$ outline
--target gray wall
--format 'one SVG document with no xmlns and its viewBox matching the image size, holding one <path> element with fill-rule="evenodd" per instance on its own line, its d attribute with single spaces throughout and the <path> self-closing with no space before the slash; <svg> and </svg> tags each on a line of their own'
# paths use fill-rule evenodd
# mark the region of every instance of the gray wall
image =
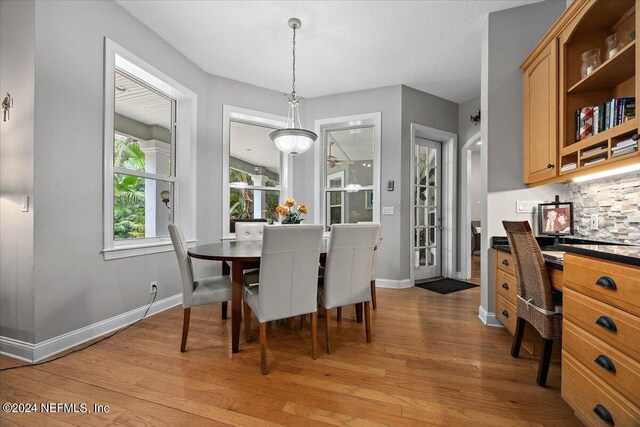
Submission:
<svg viewBox="0 0 640 427">
<path fill-rule="evenodd" d="M 34 211 L 32 207 L 27 213 L 21 211 L 21 196 L 33 197 L 34 143 L 34 62 L 35 31 L 34 22 L 35 5 L 33 1 L 4 1 L 0 2 L 0 98 L 4 98 L 6 91 L 10 92 L 15 101 L 14 107 L 10 113 L 10 121 L 0 123 L 0 336 L 5 336 L 32 343 L 34 338 L 33 264 Z"/>
<path fill-rule="evenodd" d="M 471 172 L 469 178 L 469 193 L 471 209 L 470 214 L 470 220 L 475 221 L 480 221 L 482 208 L 481 199 L 482 201 L 481 192 L 481 151 L 471 151 Z"/>
<path fill-rule="evenodd" d="M 102 255 L 102 210 L 103 40 L 106 36 L 198 94 L 197 237 L 201 242 L 215 241 L 221 237 L 221 179 L 222 107 L 224 103 L 284 115 L 286 105 L 281 94 L 230 80 L 208 75 L 113 2 L 50 1 L 36 3 L 35 22 L 37 29 L 35 47 L 36 62 L 35 83 L 38 88 L 35 100 L 35 111 L 40 112 L 35 124 L 35 211 L 39 213 L 35 220 L 35 343 L 142 306 L 149 300 L 149 281 L 158 279 L 159 291 L 157 298 L 161 299 L 181 292 L 175 255 L 171 252 L 104 262 Z M 218 271 L 205 266 L 202 271 Z"/>
<path fill-rule="evenodd" d="M 408 277 L 406 269 L 402 269 L 399 251 L 401 244 L 401 226 L 400 222 L 401 202 L 401 177 L 400 173 L 401 155 L 401 96 L 402 90 L 400 86 L 395 86 L 307 99 L 301 105 L 303 116 L 303 125 L 313 130 L 314 120 L 377 112 L 381 112 L 382 123 L 381 128 L 381 181 L 396 180 L 396 190 L 392 192 L 381 189 L 381 206 L 394 206 L 396 214 L 391 216 L 381 216 L 383 238 L 377 263 L 377 277 L 387 279 L 404 279 Z M 315 208 L 314 203 L 316 190 L 314 186 L 314 150 L 310 150 L 294 159 L 294 197 L 299 201 L 304 201 L 309 205 L 311 218 Z"/>
<path fill-rule="evenodd" d="M 493 289 L 493 275 L 491 269 L 493 265 L 493 251 L 489 249 L 489 237 L 497 235 L 504 235 L 501 220 L 528 220 L 535 225 L 533 214 L 515 214 L 515 204 L 517 200 L 552 200 L 555 194 L 563 194 L 562 184 L 543 186 L 529 189 L 523 183 L 523 86 L 522 71 L 518 68 L 526 57 L 565 9 L 566 3 L 557 1 L 547 1 L 491 13 L 483 28 L 481 78 L 482 142 L 481 162 L 483 173 L 482 192 L 486 205 L 482 213 L 483 241 L 481 268 L 481 306 L 490 313 L 494 312 Z"/>
</svg>

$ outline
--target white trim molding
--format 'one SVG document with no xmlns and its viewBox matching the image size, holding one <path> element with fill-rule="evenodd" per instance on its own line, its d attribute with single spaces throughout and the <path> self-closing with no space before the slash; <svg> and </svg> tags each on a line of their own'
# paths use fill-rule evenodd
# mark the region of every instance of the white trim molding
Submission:
<svg viewBox="0 0 640 427">
<path fill-rule="evenodd" d="M 471 276 L 471 232 L 470 225 L 472 218 L 470 218 L 471 212 L 471 196 L 469 191 L 470 181 L 471 163 L 470 148 L 479 141 L 481 140 L 481 132 L 477 132 L 462 146 L 460 155 L 461 161 L 460 165 L 461 173 L 461 183 L 460 187 L 461 191 L 460 202 L 460 221 L 459 225 L 461 245 L 460 246 L 462 255 L 461 259 L 460 270 L 463 280 L 468 280 Z"/>
<path fill-rule="evenodd" d="M 376 279 L 376 288 L 404 289 L 409 288 L 413 286 L 411 279 L 403 279 L 399 280 L 387 279 Z"/>
<path fill-rule="evenodd" d="M 123 328 L 140 320 L 149 306 L 145 305 L 127 312 L 47 340 L 36 344 L 29 343 L 5 337 L 0 337 L 0 355 L 6 356 L 30 363 L 36 363 L 81 344 Z M 180 293 L 156 302 L 151 305 L 147 317 L 151 316 L 178 305 L 182 303 L 182 294 Z"/>
<path fill-rule="evenodd" d="M 114 123 L 115 101 L 114 96 L 115 86 L 114 73 L 119 69 L 142 81 L 147 85 L 175 100 L 177 115 L 174 124 L 174 143 L 175 177 L 163 177 L 159 175 L 153 178 L 174 182 L 173 211 L 173 221 L 180 225 L 188 241 L 196 241 L 197 139 L 197 95 L 192 91 L 151 65 L 131 53 L 111 40 L 105 37 L 104 42 L 104 115 L 103 134 L 104 158 L 103 169 L 104 173 L 103 184 L 103 254 L 105 260 L 169 251 L 165 246 L 171 242 L 169 236 L 152 237 L 143 239 L 121 240 L 115 241 L 113 237 L 113 172 L 118 172 L 113 163 Z"/>
<path fill-rule="evenodd" d="M 457 249 L 457 225 L 455 220 L 457 203 L 457 155 L 458 151 L 457 134 L 444 131 L 415 123 L 410 124 L 411 155 L 413 156 L 415 144 L 415 138 L 419 137 L 442 142 L 442 193 L 441 197 L 442 211 L 441 261 L 442 265 L 441 276 L 454 279 L 458 273 L 456 269 Z M 411 208 L 409 233 L 410 251 L 409 264 L 411 279 L 411 283 L 415 283 L 414 270 L 414 234 L 415 214 Z M 407 187 L 410 195 L 410 200 L 414 197 L 413 190 L 414 175 L 413 158 L 411 161 L 410 183 Z"/>
<path fill-rule="evenodd" d="M 503 328 L 504 326 L 498 319 L 494 312 L 489 312 L 481 306 L 479 306 L 479 312 L 478 317 L 486 326 Z"/>
</svg>

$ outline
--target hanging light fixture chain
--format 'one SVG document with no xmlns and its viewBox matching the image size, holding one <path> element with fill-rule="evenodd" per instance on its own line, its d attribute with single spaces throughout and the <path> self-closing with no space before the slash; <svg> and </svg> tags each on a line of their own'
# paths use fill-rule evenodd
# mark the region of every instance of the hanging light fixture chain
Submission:
<svg viewBox="0 0 640 427">
<path fill-rule="evenodd" d="M 293 46 L 292 53 L 293 59 L 292 68 L 293 72 L 292 77 L 293 75 L 292 82 L 292 94 L 294 101 L 296 97 L 295 82 L 296 58 L 296 26 L 293 26 Z"/>
</svg>

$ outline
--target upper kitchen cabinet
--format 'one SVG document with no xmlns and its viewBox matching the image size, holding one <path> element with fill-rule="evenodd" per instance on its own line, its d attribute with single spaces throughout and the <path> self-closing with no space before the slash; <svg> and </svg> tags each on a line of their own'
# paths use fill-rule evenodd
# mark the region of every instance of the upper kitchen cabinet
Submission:
<svg viewBox="0 0 640 427">
<path fill-rule="evenodd" d="M 522 68 L 524 75 L 524 182 L 531 185 L 565 181 L 578 176 L 615 168 L 640 161 L 637 141 L 633 137 L 639 132 L 635 112 L 635 99 L 638 88 L 637 76 L 640 56 L 637 52 L 636 33 L 637 24 L 636 7 L 639 0 L 575 0 L 524 62 Z"/>
</svg>

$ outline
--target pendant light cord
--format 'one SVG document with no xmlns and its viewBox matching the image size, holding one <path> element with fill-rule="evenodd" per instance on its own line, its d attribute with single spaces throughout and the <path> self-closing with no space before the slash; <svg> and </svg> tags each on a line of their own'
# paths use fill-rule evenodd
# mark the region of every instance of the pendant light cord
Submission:
<svg viewBox="0 0 640 427">
<path fill-rule="evenodd" d="M 292 51 L 293 61 L 292 68 L 293 72 L 292 87 L 292 96 L 295 101 L 296 96 L 295 83 L 296 55 L 295 57 L 296 51 L 296 27 L 294 24 L 293 29 L 293 47 Z"/>
</svg>

